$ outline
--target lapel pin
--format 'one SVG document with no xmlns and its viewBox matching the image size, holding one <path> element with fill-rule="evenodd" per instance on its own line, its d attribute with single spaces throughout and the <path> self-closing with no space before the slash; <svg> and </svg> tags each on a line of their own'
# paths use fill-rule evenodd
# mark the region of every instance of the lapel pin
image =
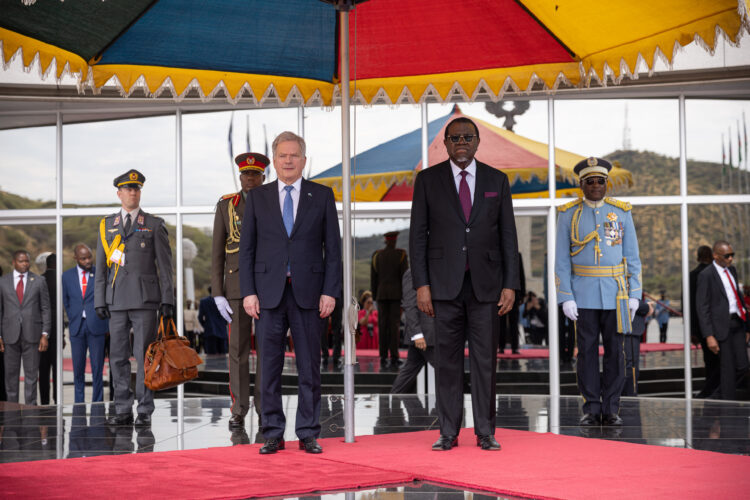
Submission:
<svg viewBox="0 0 750 500">
<path fill-rule="evenodd" d="M 30 281 L 34 281 L 34 277 L 30 277 L 30 279 L 29 277 Z"/>
<path fill-rule="evenodd" d="M 309 192 L 307 193 L 308 197 L 312 198 L 312 193 Z"/>
</svg>

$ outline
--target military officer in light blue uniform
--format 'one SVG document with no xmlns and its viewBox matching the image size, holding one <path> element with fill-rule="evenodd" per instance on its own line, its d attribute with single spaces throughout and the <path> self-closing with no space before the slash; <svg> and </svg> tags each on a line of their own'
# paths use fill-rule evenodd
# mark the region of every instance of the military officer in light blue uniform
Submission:
<svg viewBox="0 0 750 500">
<path fill-rule="evenodd" d="M 631 322 L 642 296 L 640 262 L 637 238 L 629 203 L 605 197 L 611 163 L 601 158 L 589 158 L 578 163 L 573 169 L 579 178 L 584 197 L 558 207 L 559 214 L 557 230 L 555 276 L 558 300 L 566 316 L 576 324 L 576 338 L 578 350 L 577 369 L 578 386 L 584 400 L 581 426 L 602 425 L 623 425 L 618 413 L 620 397 L 624 382 L 623 334 L 632 331 Z M 600 379 L 598 345 L 600 333 L 604 347 L 603 376 Z"/>
</svg>

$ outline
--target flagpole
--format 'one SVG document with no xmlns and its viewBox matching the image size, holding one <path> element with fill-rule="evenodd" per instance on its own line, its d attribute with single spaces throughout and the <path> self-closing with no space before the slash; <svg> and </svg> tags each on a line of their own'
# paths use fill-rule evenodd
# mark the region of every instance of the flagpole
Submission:
<svg viewBox="0 0 750 500">
<path fill-rule="evenodd" d="M 721 181 L 720 190 L 721 188 L 721 193 L 726 193 L 725 175 L 726 173 L 726 159 L 725 152 L 724 133 L 721 134 L 722 156 Z M 728 240 L 727 222 L 726 215 L 726 208 L 723 204 L 719 204 L 722 222 L 722 227 L 724 238 L 724 240 Z"/>
<path fill-rule="evenodd" d="M 230 122 L 228 132 L 228 149 L 230 160 L 230 175 L 233 180 L 235 188 L 235 192 L 239 191 L 238 179 L 235 173 L 234 161 L 233 142 L 233 120 L 234 110 L 230 114 Z"/>
</svg>

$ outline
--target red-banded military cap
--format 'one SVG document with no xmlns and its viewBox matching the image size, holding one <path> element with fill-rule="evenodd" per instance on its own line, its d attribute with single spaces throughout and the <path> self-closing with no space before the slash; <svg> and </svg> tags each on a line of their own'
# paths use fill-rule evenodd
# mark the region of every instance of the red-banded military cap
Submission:
<svg viewBox="0 0 750 500">
<path fill-rule="evenodd" d="M 392 231 L 384 234 L 384 238 L 387 240 L 396 240 L 400 232 L 401 231 Z"/>
<path fill-rule="evenodd" d="M 118 188 L 123 187 L 134 187 L 141 188 L 143 185 L 146 179 L 144 175 L 135 169 L 132 169 L 127 172 L 115 178 L 113 182 L 114 186 Z"/>
<path fill-rule="evenodd" d="M 248 152 L 249 153 L 243 153 L 235 157 L 235 162 L 238 167 L 240 172 L 251 170 L 260 171 L 258 172 L 264 173 L 266 168 L 270 163 L 270 161 L 264 154 Z"/>
</svg>

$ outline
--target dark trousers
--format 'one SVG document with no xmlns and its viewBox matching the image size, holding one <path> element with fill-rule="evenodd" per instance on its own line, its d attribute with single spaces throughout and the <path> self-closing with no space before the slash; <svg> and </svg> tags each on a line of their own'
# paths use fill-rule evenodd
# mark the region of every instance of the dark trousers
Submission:
<svg viewBox="0 0 750 500">
<path fill-rule="evenodd" d="M 572 362 L 575 344 L 575 324 L 564 315 L 561 306 L 558 306 L 558 329 L 560 360 L 563 362 L 567 363 Z"/>
<path fill-rule="evenodd" d="M 56 361 L 57 355 L 56 340 L 49 341 L 47 352 L 40 352 L 39 367 L 39 397 L 41 406 L 50 404 L 50 371 L 52 374 L 52 393 L 55 404 L 58 402 L 56 382 L 57 378 Z"/>
<path fill-rule="evenodd" d="M 638 396 L 639 365 L 640 345 L 640 335 L 624 335 L 625 373 L 625 381 L 622 394 L 624 396 Z"/>
<path fill-rule="evenodd" d="M 383 361 L 387 359 L 389 354 L 392 361 L 397 361 L 399 357 L 398 347 L 400 335 L 399 326 L 401 313 L 400 304 L 400 300 L 377 300 L 378 318 L 379 340 L 379 347 L 380 359 Z"/>
<path fill-rule="evenodd" d="M 469 345 L 470 377 L 473 415 L 476 435 L 494 435 L 496 418 L 495 408 L 497 347 L 500 319 L 496 302 L 479 302 L 474 294 L 469 271 L 466 271 L 460 293 L 454 300 L 433 302 L 436 319 L 436 344 L 435 348 L 437 404 L 441 435 L 457 436 L 462 425 L 463 411 L 464 347 L 467 337 Z"/>
<path fill-rule="evenodd" d="M 336 299 L 336 304 L 331 315 L 331 335 L 330 344 L 332 344 L 332 358 L 335 363 L 341 358 L 342 348 L 342 321 L 343 307 L 341 299 Z M 323 362 L 327 362 L 329 355 L 329 346 L 328 329 L 324 327 L 321 337 L 321 353 Z"/>
<path fill-rule="evenodd" d="M 296 417 L 296 434 L 299 439 L 319 436 L 321 427 L 319 422 L 321 393 L 320 382 L 320 335 L 326 320 L 320 318 L 318 309 L 304 309 L 299 307 L 294 298 L 291 285 L 287 284 L 278 307 L 271 309 L 261 309 L 259 319 L 256 323 L 256 337 L 260 342 L 261 351 L 262 385 L 261 393 L 263 432 L 266 439 L 283 437 L 286 420 L 283 410 L 281 392 L 281 378 L 284 361 L 284 348 L 287 330 L 291 328 L 291 334 L 295 347 L 295 357 L 298 374 L 298 399 Z"/>
<path fill-rule="evenodd" d="M 719 389 L 720 383 L 720 364 L 719 355 L 711 352 L 708 348 L 705 338 L 701 338 L 701 344 L 703 355 L 705 371 L 705 384 L 703 388 L 697 395 L 698 398 L 706 398 L 712 396 Z"/>
<path fill-rule="evenodd" d="M 250 376 L 249 356 L 251 351 L 252 319 L 245 311 L 241 299 L 230 299 L 229 303 L 233 313 L 228 342 L 229 374 L 230 394 L 232 399 L 231 414 L 245 416 L 249 410 Z M 254 381 L 254 405 L 257 416 L 261 416 L 260 372 L 258 368 L 261 359 L 260 350 L 256 348 L 256 365 Z"/>
<path fill-rule="evenodd" d="M 668 322 L 667 322 L 663 324 L 659 324 L 660 338 L 660 343 L 666 343 L 667 337 Z"/>
<path fill-rule="evenodd" d="M 390 393 L 393 394 L 402 394 L 415 392 L 415 385 L 417 377 L 421 369 L 429 363 L 434 366 L 434 347 L 428 346 L 424 351 L 417 348 L 412 344 L 408 349 L 408 355 L 405 363 L 400 369 L 396 379 L 393 384 Z"/>
<path fill-rule="evenodd" d="M 518 328 L 519 324 L 519 306 L 515 305 L 509 313 L 500 318 L 500 322 L 499 341 L 498 345 L 501 352 L 503 352 L 506 345 L 509 341 L 513 352 L 517 352 L 519 345 L 519 332 Z"/>
<path fill-rule="evenodd" d="M 103 371 L 106 339 L 106 335 L 93 335 L 84 321 L 79 332 L 75 335 L 70 336 L 74 378 L 74 393 L 75 403 L 85 403 L 85 372 L 87 351 L 89 352 L 92 376 L 92 402 L 103 402 Z"/>
<path fill-rule="evenodd" d="M 738 380 L 748 371 L 748 361 L 745 338 L 745 330 L 743 321 L 739 318 L 733 317 L 730 321 L 729 334 L 727 338 L 719 341 L 720 381 L 721 399 L 726 400 L 736 400 L 736 389 Z"/>
<path fill-rule="evenodd" d="M 5 376 L 4 357 L 4 353 L 0 352 L 0 401 L 6 401 L 7 397 L 5 387 Z"/>
<path fill-rule="evenodd" d="M 212 336 L 206 336 L 204 333 L 204 348 L 206 354 L 226 354 L 228 350 L 228 340 L 223 338 Z"/>
<path fill-rule="evenodd" d="M 616 310 L 580 309 L 576 325 L 578 358 L 576 366 L 579 390 L 584 399 L 583 412 L 593 414 L 617 414 L 624 382 L 623 334 L 617 333 L 617 317 Z M 599 366 L 599 341 L 600 333 L 604 347 L 603 376 L 600 377 Z"/>
</svg>

